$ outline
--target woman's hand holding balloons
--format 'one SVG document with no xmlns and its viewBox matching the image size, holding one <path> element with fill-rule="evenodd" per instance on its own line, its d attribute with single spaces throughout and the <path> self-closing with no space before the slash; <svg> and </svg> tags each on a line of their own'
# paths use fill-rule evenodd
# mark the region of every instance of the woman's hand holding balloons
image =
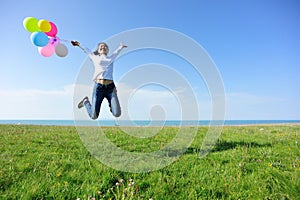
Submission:
<svg viewBox="0 0 300 200">
<path fill-rule="evenodd" d="M 80 46 L 80 43 L 77 41 L 71 41 L 71 44 L 74 46 Z"/>
</svg>

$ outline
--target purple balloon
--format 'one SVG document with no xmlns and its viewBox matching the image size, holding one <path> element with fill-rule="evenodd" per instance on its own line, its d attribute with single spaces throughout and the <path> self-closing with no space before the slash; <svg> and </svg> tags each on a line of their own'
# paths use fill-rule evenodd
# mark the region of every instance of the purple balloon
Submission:
<svg viewBox="0 0 300 200">
<path fill-rule="evenodd" d="M 49 41 L 49 43 L 53 44 L 55 46 L 60 43 L 60 42 L 59 38 L 55 37 L 51 37 Z"/>
</svg>

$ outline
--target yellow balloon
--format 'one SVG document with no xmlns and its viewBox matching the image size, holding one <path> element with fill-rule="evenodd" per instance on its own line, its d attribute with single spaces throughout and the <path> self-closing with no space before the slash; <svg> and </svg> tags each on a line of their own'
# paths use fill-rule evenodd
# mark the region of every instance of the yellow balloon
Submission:
<svg viewBox="0 0 300 200">
<path fill-rule="evenodd" d="M 42 32 L 49 32 L 51 30 L 51 26 L 49 22 L 47 21 L 48 20 L 42 19 L 38 21 L 38 26 Z"/>
</svg>

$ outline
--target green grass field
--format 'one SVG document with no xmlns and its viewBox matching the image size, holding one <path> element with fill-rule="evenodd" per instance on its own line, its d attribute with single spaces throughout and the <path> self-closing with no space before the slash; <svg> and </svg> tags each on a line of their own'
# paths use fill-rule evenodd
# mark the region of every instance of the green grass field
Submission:
<svg viewBox="0 0 300 200">
<path fill-rule="evenodd" d="M 0 199 L 141 199 L 151 199 L 155 200 L 170 199 L 300 199 L 300 125 L 274 125 L 240 126 L 224 127 L 223 132 L 213 151 L 201 160 L 198 156 L 202 140 L 207 131 L 207 127 L 199 127 L 197 136 L 186 152 L 176 161 L 170 165 L 160 170 L 146 173 L 133 173 L 118 171 L 106 166 L 91 156 L 81 141 L 75 127 L 18 125 L 0 125 L 0 148 L 1 162 Z M 126 134 L 116 127 L 104 127 L 102 129 L 108 138 L 119 147 L 128 151 L 150 152 L 159 148 L 173 138 L 179 128 L 173 127 L 166 127 L 158 134 L 148 139 L 135 138 Z"/>
</svg>

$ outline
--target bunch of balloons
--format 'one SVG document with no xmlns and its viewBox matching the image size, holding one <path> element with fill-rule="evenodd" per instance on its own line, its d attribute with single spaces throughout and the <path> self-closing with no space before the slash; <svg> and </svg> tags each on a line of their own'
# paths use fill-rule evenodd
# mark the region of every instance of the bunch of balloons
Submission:
<svg viewBox="0 0 300 200">
<path fill-rule="evenodd" d="M 25 29 L 31 33 L 30 37 L 33 44 L 38 47 L 38 50 L 41 55 L 45 57 L 49 57 L 53 55 L 55 51 L 57 56 L 61 57 L 65 57 L 68 53 L 68 49 L 65 45 L 60 42 L 64 40 L 58 38 L 57 35 L 58 30 L 55 24 L 44 19 L 39 20 L 33 17 L 26 17 L 23 21 L 23 25 Z"/>
</svg>

